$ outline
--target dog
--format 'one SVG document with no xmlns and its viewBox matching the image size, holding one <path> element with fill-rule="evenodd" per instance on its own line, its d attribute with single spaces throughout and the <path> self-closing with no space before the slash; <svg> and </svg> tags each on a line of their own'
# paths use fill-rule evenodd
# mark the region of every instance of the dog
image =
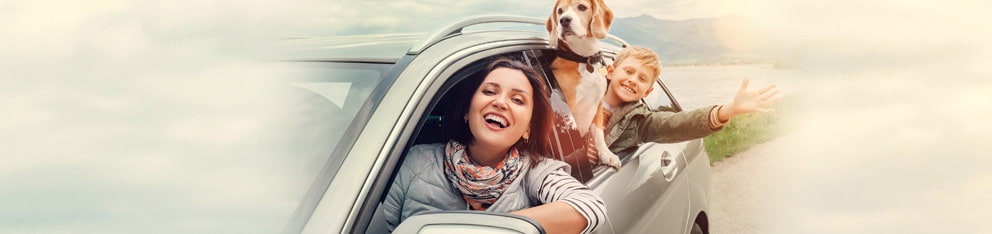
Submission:
<svg viewBox="0 0 992 234">
<path fill-rule="evenodd" d="M 551 70 L 559 85 L 569 107 L 572 111 L 578 131 L 585 137 L 592 137 L 593 145 L 598 152 L 599 163 L 619 169 L 620 163 L 618 156 L 611 152 L 606 144 L 604 132 L 606 121 L 602 114 L 602 101 L 607 89 L 607 81 L 605 75 L 599 72 L 603 64 L 599 44 L 599 40 L 606 38 L 613 19 L 613 12 L 604 4 L 603 0 L 557 0 L 551 14 L 546 23 L 546 28 L 549 33 L 549 43 L 556 48 L 558 55 L 551 64 Z"/>
</svg>

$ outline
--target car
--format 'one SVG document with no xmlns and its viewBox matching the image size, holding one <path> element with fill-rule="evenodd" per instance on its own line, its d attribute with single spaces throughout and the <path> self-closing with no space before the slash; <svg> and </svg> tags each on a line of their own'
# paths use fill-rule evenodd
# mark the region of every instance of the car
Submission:
<svg viewBox="0 0 992 234">
<path fill-rule="evenodd" d="M 441 114 L 451 100 L 464 97 L 451 96 L 461 80 L 482 70 L 488 57 L 508 56 L 527 63 L 544 73 L 552 94 L 551 101 L 556 114 L 553 134 L 548 141 L 554 149 L 553 157 L 559 158 L 583 145 L 571 119 L 571 114 L 550 74 L 547 62 L 555 56 L 543 28 L 545 19 L 507 15 L 482 15 L 461 19 L 429 34 L 407 33 L 305 38 L 287 38 L 280 41 L 283 46 L 275 61 L 303 71 L 300 76 L 291 78 L 290 84 L 299 94 L 302 113 L 318 115 L 307 118 L 326 122 L 307 136 L 327 144 L 310 145 L 320 169 L 283 231 L 289 233 L 385 233 L 385 225 L 380 208 L 393 178 L 410 147 L 416 144 L 445 142 L 440 136 Z M 633 152 L 619 152 L 623 166 L 619 170 L 604 166 L 572 169 L 577 177 L 603 198 L 608 211 L 608 219 L 595 233 L 709 233 L 708 200 L 710 193 L 710 166 L 701 139 L 671 144 L 644 143 Z M 518 217 L 483 212 L 445 211 L 410 217 L 399 229 L 427 231 L 421 227 L 430 226 L 449 231 L 467 227 L 479 230 L 494 226 L 541 233 L 540 225 Z M 658 79 L 654 91 L 642 101 L 659 111 L 681 111 L 681 107 L 662 80 Z M 628 44 L 612 34 L 602 46 L 610 62 L 617 52 Z M 468 27 L 498 24 L 522 26 L 512 29 L 467 30 Z"/>
</svg>

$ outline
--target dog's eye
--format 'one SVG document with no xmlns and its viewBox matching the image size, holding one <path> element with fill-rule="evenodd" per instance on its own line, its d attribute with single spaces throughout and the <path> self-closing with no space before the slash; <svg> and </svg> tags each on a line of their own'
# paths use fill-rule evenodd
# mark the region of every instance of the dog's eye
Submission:
<svg viewBox="0 0 992 234">
<path fill-rule="evenodd" d="M 563 13 L 563 9 L 562 8 L 558 8 L 557 11 L 558 14 L 562 14 Z"/>
<path fill-rule="evenodd" d="M 580 4 L 578 7 L 578 8 L 580 11 L 584 11 L 588 9 L 587 8 L 584 4 Z"/>
</svg>

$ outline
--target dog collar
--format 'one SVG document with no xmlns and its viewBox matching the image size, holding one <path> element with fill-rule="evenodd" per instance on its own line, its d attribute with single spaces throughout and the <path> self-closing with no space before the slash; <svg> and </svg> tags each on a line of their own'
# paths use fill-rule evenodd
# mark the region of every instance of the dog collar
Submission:
<svg viewBox="0 0 992 234">
<path fill-rule="evenodd" d="M 603 59 L 603 55 L 602 51 L 597 51 L 594 55 L 586 57 L 576 54 L 574 52 L 562 50 L 560 47 L 556 52 L 556 56 L 573 62 L 582 63 L 586 64 L 586 68 L 588 72 L 592 73 L 595 69 L 594 64 L 605 66 Z"/>
</svg>

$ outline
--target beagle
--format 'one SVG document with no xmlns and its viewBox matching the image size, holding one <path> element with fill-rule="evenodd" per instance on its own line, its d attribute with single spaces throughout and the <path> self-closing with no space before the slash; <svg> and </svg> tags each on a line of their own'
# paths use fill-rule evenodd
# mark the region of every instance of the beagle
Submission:
<svg viewBox="0 0 992 234">
<path fill-rule="evenodd" d="M 586 138 L 591 137 L 598 154 L 599 163 L 619 169 L 621 160 L 609 150 L 605 140 L 604 131 L 606 121 L 603 117 L 601 103 L 607 89 L 607 80 L 600 70 L 603 63 L 599 45 L 599 40 L 606 38 L 613 19 L 613 12 L 604 4 L 603 0 L 557 0 L 551 14 L 546 23 L 546 28 L 549 33 L 549 42 L 558 52 L 557 56 L 551 65 L 552 72 L 560 87 L 568 105 L 574 116 L 576 126 L 579 132 Z"/>
</svg>

